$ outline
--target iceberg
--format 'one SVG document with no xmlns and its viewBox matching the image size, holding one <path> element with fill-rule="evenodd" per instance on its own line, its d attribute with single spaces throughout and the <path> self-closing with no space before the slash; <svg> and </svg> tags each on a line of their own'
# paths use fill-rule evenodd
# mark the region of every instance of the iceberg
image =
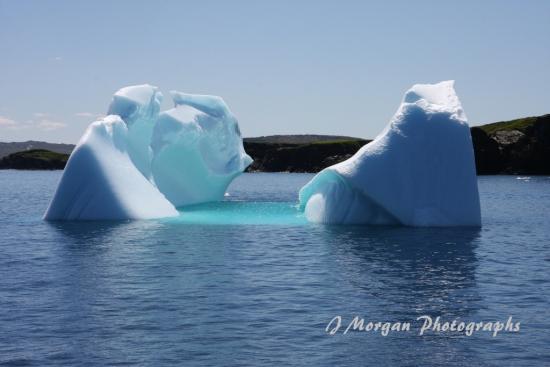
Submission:
<svg viewBox="0 0 550 367">
<path fill-rule="evenodd" d="M 177 210 L 140 171 L 134 164 L 129 152 L 128 145 L 129 128 L 119 115 L 111 115 L 90 124 L 69 158 L 62 177 L 52 200 L 44 216 L 48 220 L 111 220 L 159 218 L 179 215 Z"/>
<path fill-rule="evenodd" d="M 209 201 L 221 200 L 229 183 L 251 163 L 251 158 L 245 153 L 237 121 L 221 98 L 172 92 L 176 108 L 159 114 L 162 95 L 155 86 L 140 85 L 123 88 L 116 92 L 109 107 L 108 116 L 90 124 L 69 159 L 53 198 L 44 216 L 45 220 L 104 220 L 147 219 L 178 216 L 177 207 Z"/>
<path fill-rule="evenodd" d="M 150 85 L 144 84 L 145 85 L 132 86 L 123 88 L 117 91 L 114 96 L 108 110 L 108 115 L 118 115 L 126 124 L 128 128 L 127 141 L 128 152 L 132 161 L 136 167 L 145 177 L 150 178 L 151 173 L 150 168 L 151 155 L 150 144 L 152 134 L 156 119 L 159 113 L 163 95 L 158 90 L 158 88 Z"/>
<path fill-rule="evenodd" d="M 418 226 L 481 226 L 480 206 L 472 142 L 466 116 L 454 89 L 454 81 L 446 81 L 436 84 L 417 84 L 407 91 L 398 110 L 382 133 L 348 160 L 324 169 L 299 191 L 300 206 L 308 220 L 315 223 L 338 224 L 372 224 Z"/>
<path fill-rule="evenodd" d="M 151 142 L 153 158 L 151 168 L 154 181 L 160 190 L 176 207 L 214 201 L 222 200 L 228 186 L 234 178 L 243 172 L 253 160 L 245 152 L 237 120 L 220 97 L 204 95 L 193 95 L 172 91 L 171 94 L 175 104 L 174 108 L 160 114 L 155 125 Z"/>
</svg>

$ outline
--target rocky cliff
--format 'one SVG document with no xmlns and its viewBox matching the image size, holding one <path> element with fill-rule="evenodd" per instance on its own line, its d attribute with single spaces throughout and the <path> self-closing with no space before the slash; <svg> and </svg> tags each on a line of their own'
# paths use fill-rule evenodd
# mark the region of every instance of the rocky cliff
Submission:
<svg viewBox="0 0 550 367">
<path fill-rule="evenodd" d="M 532 117 L 496 123 L 471 128 L 478 174 L 550 174 L 550 114 L 537 117 Z"/>
</svg>

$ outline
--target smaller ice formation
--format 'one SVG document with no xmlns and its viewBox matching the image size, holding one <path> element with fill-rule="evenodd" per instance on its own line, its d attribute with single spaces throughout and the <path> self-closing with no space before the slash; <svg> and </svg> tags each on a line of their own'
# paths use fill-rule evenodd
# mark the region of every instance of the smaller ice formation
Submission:
<svg viewBox="0 0 550 367">
<path fill-rule="evenodd" d="M 107 220 L 160 218 L 179 215 L 176 206 L 221 200 L 229 183 L 251 163 L 251 158 L 245 153 L 237 121 L 221 98 L 212 96 L 189 95 L 177 92 L 172 93 L 176 107 L 159 115 L 162 94 L 154 87 L 146 84 L 119 89 L 115 94 L 106 117 L 90 124 L 71 155 L 55 194 L 44 216 L 48 220 Z"/>
<path fill-rule="evenodd" d="M 453 86 L 453 80 L 436 84 L 415 84 L 405 95 L 399 109 L 383 132 L 373 141 L 366 145 L 348 160 L 324 169 L 302 188 L 299 195 L 301 208 L 310 222 L 340 224 L 395 224 L 411 226 L 481 226 L 480 207 L 472 143 L 467 120 Z"/>
<path fill-rule="evenodd" d="M 155 86 L 145 85 L 132 86 L 123 88 L 117 91 L 114 96 L 108 110 L 108 115 L 118 115 L 126 123 L 128 130 L 127 143 L 129 154 L 136 167 L 142 172 L 145 177 L 150 178 L 150 166 L 151 156 L 150 143 L 153 130 L 163 97 L 162 93 Z"/>
<path fill-rule="evenodd" d="M 237 121 L 221 98 L 213 96 L 185 94 L 173 91 L 171 93 L 176 106 L 172 109 L 161 113 L 154 128 L 151 145 L 153 151 L 152 170 L 154 180 L 162 193 L 177 207 L 205 202 L 222 200 L 229 183 L 251 163 L 252 159 L 245 153 Z"/>
</svg>

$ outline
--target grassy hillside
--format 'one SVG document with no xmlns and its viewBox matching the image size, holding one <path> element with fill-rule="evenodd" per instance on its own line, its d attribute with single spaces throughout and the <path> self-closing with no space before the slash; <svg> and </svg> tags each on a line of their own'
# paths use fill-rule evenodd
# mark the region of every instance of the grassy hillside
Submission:
<svg viewBox="0 0 550 367">
<path fill-rule="evenodd" d="M 358 138 L 346 136 L 322 135 L 317 135 L 309 134 L 307 135 L 275 135 L 245 138 L 243 139 L 245 143 L 263 143 L 286 144 L 306 144 L 326 142 L 329 143 L 333 142 L 350 141 L 363 140 Z"/>
<path fill-rule="evenodd" d="M 70 154 L 73 149 L 74 149 L 74 145 L 70 144 L 66 144 L 50 143 L 39 141 L 27 141 L 23 142 L 0 142 L 0 158 L 7 156 L 10 154 L 24 151 L 35 150 L 46 150 L 59 153 L 66 154 Z"/>
<path fill-rule="evenodd" d="M 35 159 L 47 161 L 62 160 L 66 160 L 68 157 L 68 155 L 47 150 L 43 149 L 36 149 L 15 153 L 10 156 L 15 157 L 16 156 L 29 159 Z"/>
<path fill-rule="evenodd" d="M 506 121 L 497 122 L 479 126 L 482 129 L 488 134 L 492 134 L 498 131 L 514 130 L 518 130 L 522 131 L 534 124 L 538 117 L 527 117 Z"/>
</svg>

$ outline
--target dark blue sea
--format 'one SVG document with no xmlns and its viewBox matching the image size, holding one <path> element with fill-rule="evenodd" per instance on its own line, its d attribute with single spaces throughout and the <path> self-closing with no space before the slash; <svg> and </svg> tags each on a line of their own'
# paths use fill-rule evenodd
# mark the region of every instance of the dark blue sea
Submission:
<svg viewBox="0 0 550 367">
<path fill-rule="evenodd" d="M 443 229 L 387 227 L 354 227 L 311 225 L 296 211 L 297 192 L 313 175 L 301 174 L 244 174 L 233 183 L 224 203 L 190 207 L 176 219 L 120 222 L 48 223 L 41 219 L 62 172 L 0 171 L 0 364 L 13 366 L 109 366 L 347 366 L 371 365 L 390 366 L 550 366 L 550 177 L 479 177 L 483 224 L 481 229 L 455 228 Z M 418 335 L 425 319 L 415 320 L 428 315 L 434 322 L 481 323 L 485 329 L 471 333 L 433 330 Z M 364 320 L 364 325 L 411 325 L 407 331 L 344 330 L 355 316 Z M 504 324 L 511 318 L 520 330 L 492 332 L 497 322 Z M 336 316 L 340 316 L 342 327 L 332 336 L 325 328 Z"/>
</svg>

